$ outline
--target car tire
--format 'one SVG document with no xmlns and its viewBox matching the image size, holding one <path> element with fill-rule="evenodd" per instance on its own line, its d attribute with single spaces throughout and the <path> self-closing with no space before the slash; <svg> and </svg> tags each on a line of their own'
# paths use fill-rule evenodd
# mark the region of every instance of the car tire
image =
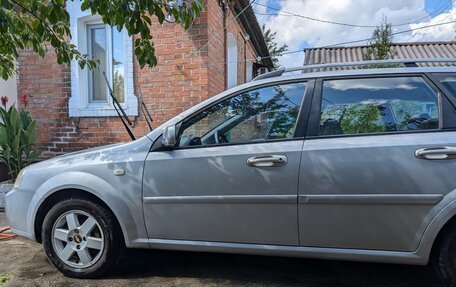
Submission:
<svg viewBox="0 0 456 287">
<path fill-rule="evenodd" d="M 443 286 L 456 286 L 456 222 L 447 227 L 441 235 L 431 255 L 431 266 L 440 281 Z"/>
<path fill-rule="evenodd" d="M 43 222 L 42 235 L 43 246 L 47 256 L 53 265 L 67 277 L 80 278 L 93 278 L 101 276 L 111 268 L 117 260 L 120 250 L 123 245 L 122 238 L 113 215 L 108 209 L 101 205 L 85 199 L 75 198 L 70 198 L 57 203 L 47 214 Z"/>
</svg>

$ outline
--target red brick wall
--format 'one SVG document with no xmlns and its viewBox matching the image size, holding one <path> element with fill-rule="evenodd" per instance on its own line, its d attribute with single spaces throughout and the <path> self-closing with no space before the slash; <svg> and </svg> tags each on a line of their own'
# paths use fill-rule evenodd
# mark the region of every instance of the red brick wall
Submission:
<svg viewBox="0 0 456 287">
<path fill-rule="evenodd" d="M 134 66 L 135 94 L 138 94 L 138 84 L 141 85 L 143 98 L 154 119 L 155 127 L 192 106 L 225 89 L 225 39 L 223 33 L 211 42 L 208 48 L 203 49 L 201 53 L 192 53 L 200 48 L 216 33 L 223 28 L 223 12 L 218 0 L 208 0 L 206 12 L 202 13 L 190 30 L 184 31 L 178 24 L 163 24 L 153 23 L 150 28 L 153 34 L 159 64 L 152 69 L 148 68 L 140 69 L 135 60 Z M 38 148 L 43 151 L 43 157 L 49 157 L 86 148 L 122 141 L 129 141 L 129 137 L 118 117 L 90 117 L 68 118 L 68 101 L 71 95 L 70 76 L 70 68 L 65 65 L 57 65 L 54 52 L 49 52 L 43 60 L 31 51 L 23 51 L 18 60 L 18 93 L 29 95 L 28 109 L 37 121 L 38 133 Z M 238 38 L 238 60 L 244 59 L 244 41 L 242 36 L 246 34 L 239 22 L 235 22 L 228 29 Z M 138 117 L 131 119 L 135 121 L 134 133 L 140 137 L 148 132 L 146 122 L 142 114 Z M 239 84 L 245 81 L 245 62 L 239 62 L 238 69 Z M 232 10 L 228 9 L 228 21 L 234 17 Z M 249 54 L 255 50 L 248 43 Z M 212 66 L 211 62 L 223 62 Z"/>
<path fill-rule="evenodd" d="M 142 94 L 149 110 L 151 111 L 154 118 L 154 126 L 157 126 L 167 120 L 202 101 L 208 98 L 208 89 L 207 52 L 203 51 L 198 53 L 195 52 L 207 43 L 207 12 L 202 12 L 201 16 L 196 20 L 190 30 L 184 31 L 179 25 L 173 24 L 160 25 L 159 23 L 155 23 L 149 28 L 154 34 L 154 41 L 156 49 L 156 54 L 158 58 L 158 65 L 151 69 L 148 68 L 140 69 L 136 61 L 134 69 L 135 87 L 141 86 Z M 140 116 L 139 122 L 145 122 L 144 118 Z"/>
<path fill-rule="evenodd" d="M 226 23 L 223 23 L 223 10 L 218 0 L 211 0 L 212 5 L 209 5 L 208 9 L 209 15 L 209 38 L 215 37 L 209 46 L 208 54 L 209 58 L 209 72 L 210 76 L 209 83 L 209 95 L 212 96 L 218 94 L 226 89 L 226 78 L 227 68 L 225 63 L 226 61 L 226 42 L 225 33 L 221 33 L 216 38 L 215 36 L 224 26 L 232 21 L 236 15 L 236 14 L 229 3 L 225 12 L 226 14 Z M 239 20 L 237 20 L 227 27 L 226 33 L 232 33 L 237 42 L 237 47 L 238 69 L 237 68 L 238 85 L 246 82 L 246 63 L 245 59 L 255 59 L 257 55 L 251 42 L 244 39 L 248 34 L 241 24 Z M 225 1 L 228 3 L 231 1 Z"/>
</svg>

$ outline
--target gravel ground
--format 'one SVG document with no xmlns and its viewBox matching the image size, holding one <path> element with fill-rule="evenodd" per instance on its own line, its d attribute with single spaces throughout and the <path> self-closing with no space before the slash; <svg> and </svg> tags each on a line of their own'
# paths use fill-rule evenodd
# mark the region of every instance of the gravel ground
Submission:
<svg viewBox="0 0 456 287">
<path fill-rule="evenodd" d="M 320 287 L 334 286 L 343 287 L 358 286 L 383 287 L 420 286 L 433 287 L 438 285 L 426 267 L 329 261 L 288 258 L 236 255 L 163 251 L 131 250 L 126 258 L 109 274 L 104 278 L 96 280 L 78 280 L 64 277 L 48 262 L 40 244 L 27 240 L 18 238 L 0 242 L 0 280 L 2 274 L 6 274 L 9 279 L 5 284 L 0 283 L 0 287 L 13 286 L 105 286 L 109 287 L 122 286 L 257 286 L 287 286 Z M 5 218 L 4 213 L 0 213 L 0 226 L 5 225 Z"/>
</svg>

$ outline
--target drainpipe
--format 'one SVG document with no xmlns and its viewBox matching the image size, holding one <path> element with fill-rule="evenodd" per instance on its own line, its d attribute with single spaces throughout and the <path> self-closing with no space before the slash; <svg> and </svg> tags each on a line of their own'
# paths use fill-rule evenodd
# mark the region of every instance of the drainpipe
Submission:
<svg viewBox="0 0 456 287">
<path fill-rule="evenodd" d="M 223 18 L 222 25 L 224 27 L 226 27 L 227 19 L 227 15 L 228 5 L 225 0 L 219 0 L 219 5 L 221 6 L 223 14 Z M 224 62 L 228 61 L 227 60 L 227 53 L 228 55 L 227 46 L 227 29 L 225 29 L 224 32 L 223 37 L 224 37 L 223 41 L 224 47 Z M 228 65 L 229 64 L 225 63 L 224 68 L 224 90 L 227 90 L 228 86 L 228 81 L 227 77 L 228 73 Z"/>
<path fill-rule="evenodd" d="M 250 36 L 249 34 L 245 34 L 247 35 L 243 36 L 244 42 L 244 83 L 248 82 L 247 81 L 247 48 L 247 44 L 249 40 L 250 42 Z"/>
</svg>

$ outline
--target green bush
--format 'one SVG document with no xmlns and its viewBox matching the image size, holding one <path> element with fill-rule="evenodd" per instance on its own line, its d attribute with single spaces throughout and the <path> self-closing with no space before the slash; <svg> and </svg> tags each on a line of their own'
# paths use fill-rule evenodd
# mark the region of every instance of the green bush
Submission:
<svg viewBox="0 0 456 287">
<path fill-rule="evenodd" d="M 0 159 L 6 164 L 11 177 L 15 180 L 21 169 L 29 165 L 37 159 L 41 152 L 34 149 L 34 147 L 36 140 L 36 121 L 33 120 L 29 112 L 24 110 L 19 111 L 13 106 L 8 109 L 6 109 L 6 102 L 1 109 L 0 107 Z"/>
</svg>

